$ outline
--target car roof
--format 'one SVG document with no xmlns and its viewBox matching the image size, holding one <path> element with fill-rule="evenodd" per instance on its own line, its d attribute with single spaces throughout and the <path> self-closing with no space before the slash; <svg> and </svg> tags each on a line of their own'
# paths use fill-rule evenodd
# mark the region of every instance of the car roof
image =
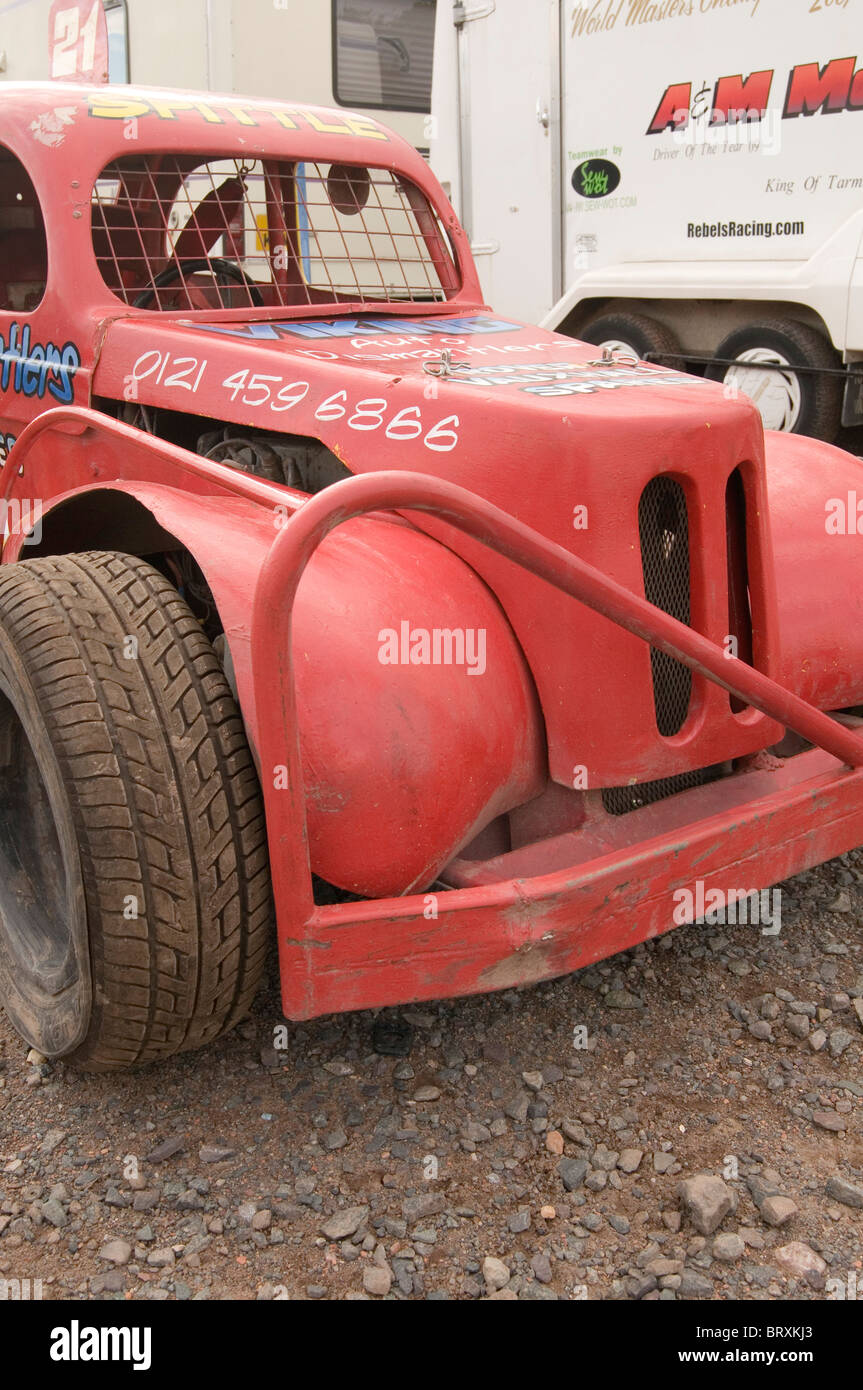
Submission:
<svg viewBox="0 0 863 1390">
<path fill-rule="evenodd" d="M 426 163 L 410 144 L 366 113 L 222 93 L 160 88 L 51 82 L 3 83 L 0 107 L 0 142 L 17 133 L 38 153 L 39 146 L 72 154 L 92 152 L 91 168 L 103 167 L 114 159 L 132 154 L 137 146 L 143 153 L 161 150 L 290 160 L 299 158 L 395 167 L 424 184 Z"/>
</svg>

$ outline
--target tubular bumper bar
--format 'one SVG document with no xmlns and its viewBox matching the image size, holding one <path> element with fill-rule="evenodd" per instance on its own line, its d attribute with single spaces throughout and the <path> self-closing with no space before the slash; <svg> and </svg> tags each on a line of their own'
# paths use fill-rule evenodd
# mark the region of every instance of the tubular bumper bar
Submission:
<svg viewBox="0 0 863 1390">
<path fill-rule="evenodd" d="M 569 972 L 673 927 L 673 891 L 698 879 L 760 888 L 863 843 L 863 739 L 815 707 L 498 508 L 454 484 L 415 474 L 386 472 L 342 480 L 304 504 L 280 532 L 259 576 L 253 611 L 252 662 L 260 719 L 261 777 L 286 767 L 286 790 L 268 800 L 268 838 L 277 915 L 283 1007 L 287 1018 L 302 1019 L 329 1012 L 493 990 Z M 705 801 L 706 818 L 695 817 L 687 826 L 552 873 L 438 893 L 317 908 L 313 901 L 292 655 L 292 611 L 300 580 L 317 546 L 340 523 L 372 511 L 428 511 L 513 561 L 797 733 L 825 752 L 807 756 L 808 780 L 779 776 L 773 791 L 718 813 Z M 273 628 L 280 634 L 273 660 Z"/>
</svg>

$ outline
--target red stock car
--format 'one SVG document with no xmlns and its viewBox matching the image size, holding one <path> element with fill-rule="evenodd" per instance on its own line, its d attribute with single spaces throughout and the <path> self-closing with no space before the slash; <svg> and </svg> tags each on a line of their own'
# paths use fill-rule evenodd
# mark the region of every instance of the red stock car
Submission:
<svg viewBox="0 0 863 1390">
<path fill-rule="evenodd" d="M 209 1042 L 248 1010 L 275 922 L 287 1018 L 513 987 L 578 969 L 698 915 L 709 895 L 756 890 L 863 842 L 863 748 L 853 710 L 863 699 L 863 541 L 856 530 L 860 461 L 802 436 L 763 434 L 757 409 L 717 385 L 500 318 L 485 307 L 464 233 L 420 155 L 368 116 L 228 97 L 121 88 L 7 84 L 0 112 L 0 419 L 5 530 L 0 577 L 0 995 L 14 1027 L 41 1052 L 97 1069 L 135 1065 Z"/>
</svg>

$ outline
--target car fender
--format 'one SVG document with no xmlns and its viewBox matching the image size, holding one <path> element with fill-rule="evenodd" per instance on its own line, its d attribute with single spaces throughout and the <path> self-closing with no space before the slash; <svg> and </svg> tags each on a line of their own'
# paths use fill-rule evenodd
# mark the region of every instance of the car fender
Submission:
<svg viewBox="0 0 863 1390">
<path fill-rule="evenodd" d="M 769 522 L 775 569 L 778 616 L 778 668 L 775 677 L 803 698 L 824 709 L 838 709 L 863 702 L 863 468 L 858 458 L 829 444 L 797 435 L 765 432 L 765 453 Z"/>
<path fill-rule="evenodd" d="M 318 549 L 300 586 L 292 625 L 311 867 L 322 879 L 353 892 L 384 897 L 425 885 L 494 818 L 541 793 L 547 775 L 544 730 L 528 665 L 499 603 L 476 573 L 450 550 L 400 517 L 378 514 L 341 525 Z M 260 708 L 251 673 L 250 642 L 259 572 L 277 537 L 304 499 L 301 494 L 246 476 L 89 412 L 69 411 L 41 417 L 17 443 L 14 496 L 41 498 L 41 540 L 32 553 L 121 548 L 131 504 L 139 508 L 143 549 L 165 536 L 194 555 L 214 596 L 229 647 L 240 707 L 256 757 L 262 721 L 280 718 L 277 708 Z M 285 790 L 283 764 L 259 769 L 266 807 Z M 8 539 L 3 563 L 28 556 L 22 533 Z M 280 660 L 279 632 L 273 632 L 273 661 Z M 52 482 L 70 485 L 48 498 Z"/>
</svg>

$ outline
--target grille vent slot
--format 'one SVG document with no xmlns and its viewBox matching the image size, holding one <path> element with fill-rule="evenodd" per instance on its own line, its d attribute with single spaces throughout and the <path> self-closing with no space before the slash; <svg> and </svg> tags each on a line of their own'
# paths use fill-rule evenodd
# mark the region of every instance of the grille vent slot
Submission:
<svg viewBox="0 0 863 1390">
<path fill-rule="evenodd" d="M 639 502 L 639 534 L 645 594 L 648 601 L 686 625 L 690 625 L 690 555 L 688 519 L 685 494 L 679 483 L 664 474 L 651 480 L 644 489 Z M 675 658 L 651 647 L 650 654 L 656 722 L 660 735 L 669 736 L 678 733 L 685 723 L 689 710 L 692 688 L 692 672 Z"/>
</svg>

